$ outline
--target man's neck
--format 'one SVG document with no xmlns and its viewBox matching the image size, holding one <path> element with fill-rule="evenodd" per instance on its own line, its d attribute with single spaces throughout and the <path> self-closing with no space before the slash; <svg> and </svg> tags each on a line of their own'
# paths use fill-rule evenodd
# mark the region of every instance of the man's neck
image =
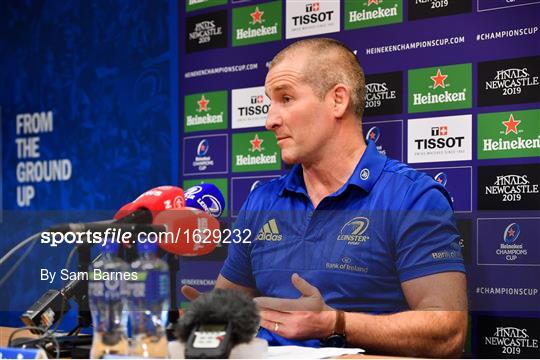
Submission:
<svg viewBox="0 0 540 360">
<path fill-rule="evenodd" d="M 327 148 L 322 158 L 318 161 L 312 163 L 302 164 L 304 180 L 308 194 L 313 204 L 314 208 L 327 196 L 333 193 L 346 183 L 354 171 L 366 148 L 366 145 L 362 137 L 361 132 L 352 136 L 348 136 L 344 137 L 337 143 Z"/>
</svg>

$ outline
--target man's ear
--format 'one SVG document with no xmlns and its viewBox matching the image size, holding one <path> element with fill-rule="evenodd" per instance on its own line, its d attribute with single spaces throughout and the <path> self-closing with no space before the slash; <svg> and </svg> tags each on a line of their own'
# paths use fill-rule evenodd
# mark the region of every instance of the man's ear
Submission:
<svg viewBox="0 0 540 360">
<path fill-rule="evenodd" d="M 344 116 L 349 106 L 351 99 L 351 94 L 349 88 L 343 84 L 339 84 L 335 85 L 331 91 L 331 95 L 333 96 L 334 107 L 333 111 L 335 118 L 340 118 Z"/>
</svg>

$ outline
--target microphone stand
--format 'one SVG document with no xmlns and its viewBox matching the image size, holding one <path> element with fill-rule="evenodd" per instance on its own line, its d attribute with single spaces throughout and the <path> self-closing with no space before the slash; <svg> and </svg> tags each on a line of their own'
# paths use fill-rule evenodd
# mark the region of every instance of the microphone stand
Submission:
<svg viewBox="0 0 540 360">
<path fill-rule="evenodd" d="M 179 257 L 176 255 L 167 252 L 167 261 L 169 268 L 170 294 L 170 308 L 168 316 L 168 323 L 166 331 L 167 333 L 167 337 L 170 341 L 176 339 L 176 336 L 174 334 L 176 325 L 178 321 L 179 317 L 178 306 L 177 302 L 176 275 L 179 269 Z"/>
</svg>

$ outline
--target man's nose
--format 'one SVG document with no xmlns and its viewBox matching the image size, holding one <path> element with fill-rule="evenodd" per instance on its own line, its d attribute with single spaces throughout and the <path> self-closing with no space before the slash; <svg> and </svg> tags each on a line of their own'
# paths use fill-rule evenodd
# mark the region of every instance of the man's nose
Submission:
<svg viewBox="0 0 540 360">
<path fill-rule="evenodd" d="M 272 130 L 280 126 L 282 122 L 281 120 L 281 116 L 279 112 L 275 106 L 271 105 L 270 105 L 269 109 L 265 123 L 265 128 L 268 130 Z"/>
</svg>

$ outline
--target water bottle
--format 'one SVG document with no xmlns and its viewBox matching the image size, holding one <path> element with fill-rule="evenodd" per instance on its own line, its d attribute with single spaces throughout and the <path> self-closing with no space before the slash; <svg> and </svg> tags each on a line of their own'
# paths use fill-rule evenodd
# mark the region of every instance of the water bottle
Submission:
<svg viewBox="0 0 540 360">
<path fill-rule="evenodd" d="M 101 258 L 91 265 L 89 271 L 89 303 L 94 327 L 92 347 L 90 355 L 91 358 L 100 358 L 106 355 L 129 355 L 129 349 L 127 331 L 127 323 L 128 319 L 127 304 L 128 291 L 126 277 L 130 271 L 129 265 L 117 256 L 119 244 L 113 242 L 111 238 L 103 247 Z"/>
<path fill-rule="evenodd" d="M 170 299 L 169 288 L 169 270 L 166 262 L 157 257 L 158 247 L 156 243 L 149 243 L 144 240 L 138 244 L 139 258 L 132 263 L 131 267 L 136 279 L 129 282 L 130 292 L 130 315 L 132 335 L 132 343 L 130 355 L 145 358 L 168 358 L 168 346 L 166 330 Z"/>
</svg>

